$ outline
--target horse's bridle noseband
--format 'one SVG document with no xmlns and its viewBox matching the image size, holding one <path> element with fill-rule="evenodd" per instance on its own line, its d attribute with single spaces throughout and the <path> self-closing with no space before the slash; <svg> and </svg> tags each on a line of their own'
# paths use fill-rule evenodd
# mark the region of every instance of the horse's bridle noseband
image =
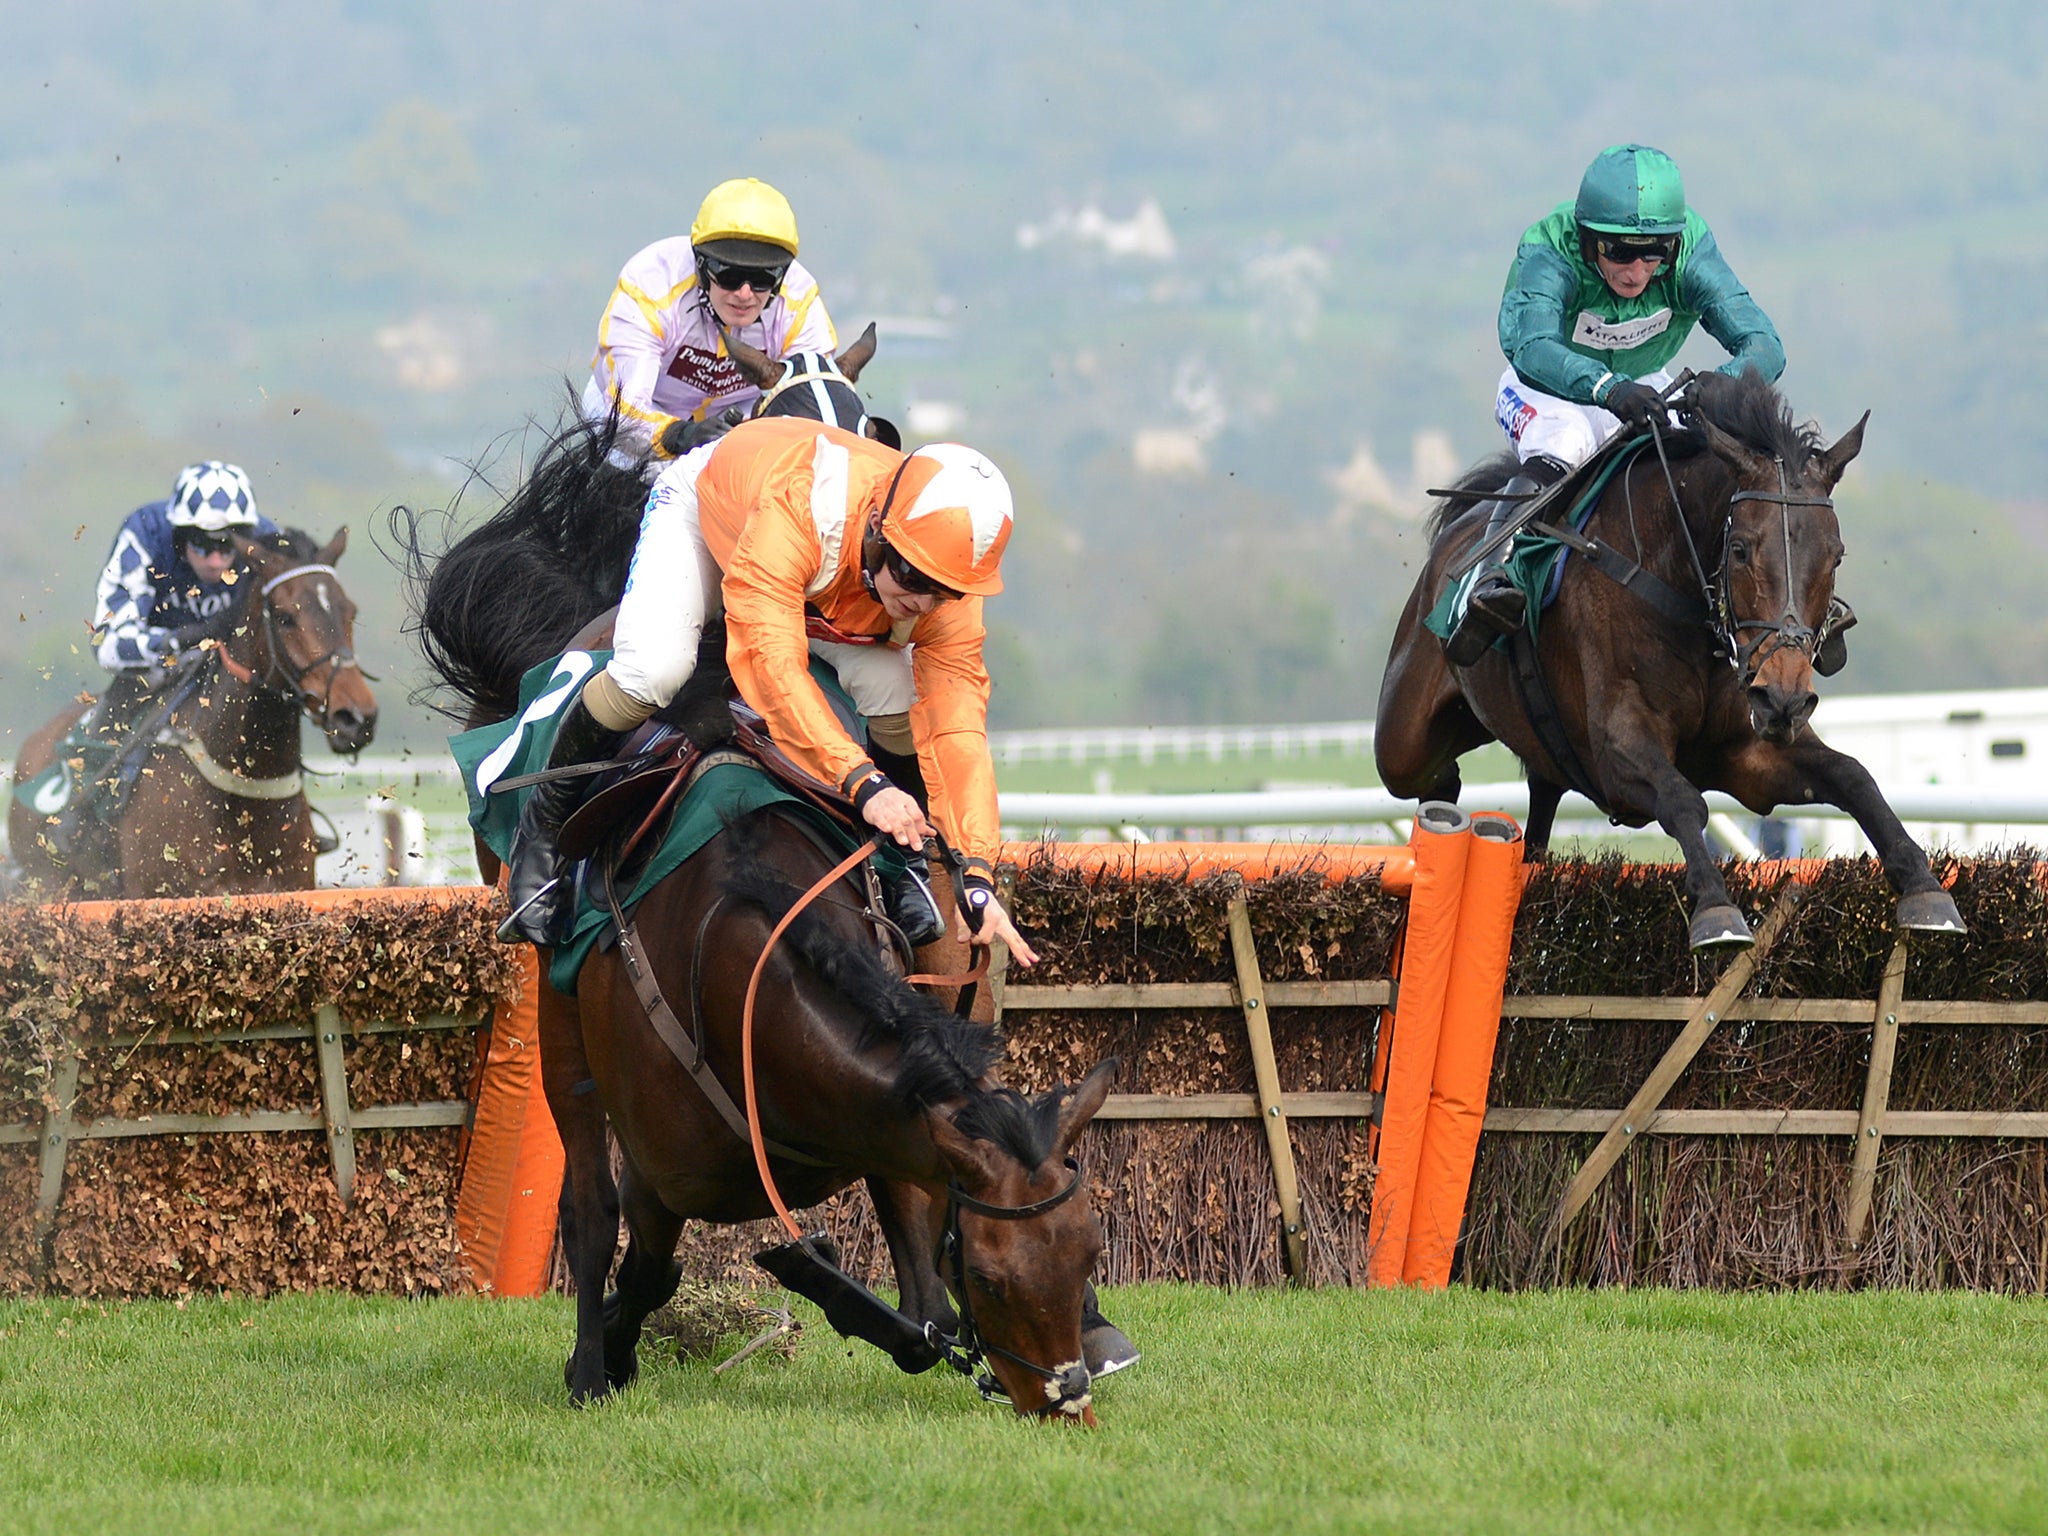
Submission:
<svg viewBox="0 0 2048 1536">
<path fill-rule="evenodd" d="M 1077 1415 L 1090 1405 L 1089 1374 L 1083 1360 L 1054 1370 L 981 1339 L 975 1323 L 965 1261 L 960 1215 L 963 1209 L 997 1220 L 1024 1220 L 1043 1215 L 1069 1200 L 1079 1189 L 1082 1173 L 1078 1160 L 1070 1155 L 1063 1163 L 1071 1175 L 1065 1185 L 1047 1198 L 1022 1206 L 999 1206 L 968 1195 L 955 1180 L 949 1181 L 946 1214 L 934 1261 L 941 1279 L 953 1279 L 959 1300 L 958 1334 L 945 1334 L 932 1322 L 925 1323 L 926 1338 L 952 1367 L 970 1379 L 986 1401 L 1009 1396 L 984 1365 L 988 1356 L 999 1358 L 1049 1383 L 1048 1401 L 1029 1410 L 1035 1417 L 1058 1413 Z"/>
</svg>

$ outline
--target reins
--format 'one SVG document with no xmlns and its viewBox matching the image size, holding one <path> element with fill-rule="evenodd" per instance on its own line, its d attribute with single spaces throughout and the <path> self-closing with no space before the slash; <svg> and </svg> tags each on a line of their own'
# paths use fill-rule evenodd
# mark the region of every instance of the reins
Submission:
<svg viewBox="0 0 2048 1536">
<path fill-rule="evenodd" d="M 756 1168 L 777 1217 L 794 1240 L 802 1240 L 801 1230 L 783 1201 L 772 1176 L 757 1101 L 754 1066 L 753 1037 L 756 998 L 761 977 L 776 946 L 798 915 L 876 851 L 882 836 L 875 833 L 807 889 L 775 925 L 752 970 L 743 1005 L 741 1047 L 744 1107 Z M 988 973 L 991 956 L 989 946 L 971 943 L 970 948 L 982 951 L 979 963 L 965 974 L 915 973 L 901 978 L 908 984 L 961 986 L 963 999 L 971 999 L 973 985 Z M 968 909 L 957 858 L 940 838 L 937 843 L 949 868 L 953 870 L 958 908 L 964 919 Z"/>
<path fill-rule="evenodd" d="M 342 646 L 329 650 L 302 667 L 293 668 L 278 635 L 271 595 L 286 581 L 319 573 L 339 577 L 332 564 L 310 563 L 289 568 L 265 582 L 257 591 L 257 606 L 263 628 L 267 664 L 260 682 L 254 668 L 242 664 L 229 654 L 224 643 L 214 649 L 221 666 L 237 683 L 284 695 L 293 699 L 311 716 L 316 701 L 302 686 L 306 677 L 321 666 L 332 663 L 319 702 L 318 722 L 325 728 L 334 683 L 342 669 L 353 668 L 369 681 L 379 680 L 362 668 L 350 647 Z"/>
</svg>

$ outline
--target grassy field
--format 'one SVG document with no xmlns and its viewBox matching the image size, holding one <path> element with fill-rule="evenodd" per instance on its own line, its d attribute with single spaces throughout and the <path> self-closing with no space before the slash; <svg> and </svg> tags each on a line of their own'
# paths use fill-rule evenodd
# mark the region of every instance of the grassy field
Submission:
<svg viewBox="0 0 2048 1536">
<path fill-rule="evenodd" d="M 813 1314 L 793 1361 L 756 1358 L 725 1374 L 645 1350 L 641 1386 L 591 1413 L 566 1408 L 559 1374 L 571 1320 L 566 1302 L 387 1302 L 334 1297 L 134 1304 L 0 1303 L 0 1510 L 7 1532 L 712 1531 L 1062 1531 L 1683 1532 L 2048 1531 L 2048 1306 L 1980 1295 L 1864 1295 L 1223 1293 L 1162 1285 L 1114 1293 L 1108 1305 L 1148 1349 L 1140 1368 L 1101 1387 L 1099 1431 L 1020 1425 L 949 1374 L 902 1378 L 876 1353 L 839 1342 Z"/>
</svg>

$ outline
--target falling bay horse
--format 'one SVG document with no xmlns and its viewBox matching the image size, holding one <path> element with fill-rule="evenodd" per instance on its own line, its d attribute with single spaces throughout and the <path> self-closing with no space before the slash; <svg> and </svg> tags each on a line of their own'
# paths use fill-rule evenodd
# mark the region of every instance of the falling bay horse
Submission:
<svg viewBox="0 0 2048 1536">
<path fill-rule="evenodd" d="M 1575 788 L 1623 825 L 1660 824 L 1684 851 L 1693 947 L 1752 942 L 1705 840 L 1705 788 L 1725 791 L 1761 815 L 1777 807 L 1825 803 L 1847 810 L 1874 844 L 1895 893 L 1902 928 L 1962 932 L 1956 907 L 1859 762 L 1825 745 L 1812 729 L 1815 653 L 1825 636 L 1843 542 L 1830 495 L 1861 447 L 1867 416 L 1830 446 L 1811 425 L 1795 425 L 1789 406 L 1758 374 L 1698 376 L 1682 399 L 1689 430 L 1639 451 L 1608 480 L 1565 567 L 1554 604 L 1541 612 L 1532 660 L 1494 646 L 1469 668 L 1453 667 L 1423 620 L 1481 537 L 1485 515 L 1472 505 L 1514 472 L 1511 454 L 1478 467 L 1432 513 L 1430 555 L 1400 620 L 1379 698 L 1374 754 L 1385 785 L 1399 795 L 1456 801 L 1461 754 L 1498 739 L 1526 764 L 1530 792 L 1529 857 L 1543 855 L 1563 791 Z"/>
<path fill-rule="evenodd" d="M 334 569 L 347 544 L 343 528 L 321 549 L 298 530 L 235 543 L 244 563 L 231 634 L 190 663 L 200 671 L 183 700 L 160 721 L 118 819 L 105 832 L 89 818 L 64 865 L 55 864 L 41 834 L 48 821 L 15 798 L 9 805 L 10 841 L 23 874 L 42 894 L 153 897 L 312 889 L 315 882 L 316 840 L 303 782 L 299 719 L 302 714 L 318 725 L 334 752 L 354 754 L 371 742 L 379 709 L 353 651 L 354 605 Z M 30 783 L 50 766 L 66 733 L 89 705 L 73 705 L 25 742 L 14 772 L 15 783 Z"/>
<path fill-rule="evenodd" d="M 817 1138 L 817 1160 L 776 1172 L 799 1206 L 865 1177 L 897 1272 L 903 1313 L 950 1335 L 967 1315 L 1018 1410 L 1088 1416 L 1078 1308 L 1101 1236 L 1064 1158 L 1108 1090 L 1106 1068 L 1073 1091 L 1029 1101 L 992 1083 L 1000 1049 L 989 1026 L 963 1024 L 883 969 L 861 924 L 845 930 L 843 908 L 827 903 L 801 919 L 762 999 L 761 1058 L 830 1079 L 774 1087 L 765 1114 L 816 1103 L 836 1108 L 832 1123 L 773 1131 L 778 1143 Z M 766 1197 L 748 1152 L 660 1040 L 603 953 L 587 962 L 574 999 L 543 983 L 538 998 L 544 1084 L 568 1157 L 560 1220 L 579 1295 L 577 1344 L 565 1370 L 573 1401 L 589 1401 L 633 1380 L 641 1320 L 675 1288 L 674 1225 L 687 1215 L 734 1222 L 767 1214 Z M 444 684 L 464 702 L 471 725 L 511 715 L 525 671 L 569 647 L 603 646 L 629 561 L 645 487 L 610 464 L 617 424 L 576 424 L 555 437 L 505 508 L 436 558 L 424 549 L 416 516 L 393 516 L 422 648 Z M 698 958 L 756 957 L 766 937 L 764 912 L 783 901 L 777 869 L 807 884 L 826 867 L 791 825 L 764 812 L 744 835 L 767 852 L 739 854 L 729 831 L 650 895 L 633 917 L 665 936 L 653 967 L 665 995 L 687 997 L 713 1027 L 705 1054 L 722 1082 L 736 1083 L 736 996 Z M 873 327 L 845 355 L 774 362 L 739 346 L 731 351 L 765 392 L 766 415 L 805 414 L 891 441 L 894 428 L 868 419 L 851 382 L 874 349 Z M 606 1151 L 606 1112 L 618 1114 L 631 1245 L 614 1295 L 604 1295 L 623 1203 Z M 674 907 L 701 925 L 686 951 L 662 914 Z M 697 684 L 711 684 L 714 669 L 701 660 Z M 479 848 L 487 879 L 497 861 Z"/>
</svg>

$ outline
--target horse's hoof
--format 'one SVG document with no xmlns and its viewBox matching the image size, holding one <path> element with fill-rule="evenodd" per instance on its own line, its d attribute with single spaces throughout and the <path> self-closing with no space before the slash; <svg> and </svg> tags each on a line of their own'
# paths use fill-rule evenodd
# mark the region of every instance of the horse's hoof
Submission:
<svg viewBox="0 0 2048 1536">
<path fill-rule="evenodd" d="M 1695 913 L 1689 924 L 1689 941 L 1691 950 L 1725 947 L 1733 948 L 1746 947 L 1754 943 L 1754 936 L 1739 909 L 1731 904 L 1722 904 L 1704 908 Z"/>
<path fill-rule="evenodd" d="M 1141 1355 L 1137 1347 L 1121 1330 L 1105 1319 L 1083 1331 L 1083 1359 L 1091 1377 L 1097 1380 L 1133 1366 L 1139 1362 Z"/>
<path fill-rule="evenodd" d="M 1968 930 L 1951 895 L 1945 890 L 1937 889 L 1914 893 L 1901 897 L 1896 904 L 1895 917 L 1898 928 L 1915 932 L 1962 935 Z"/>
</svg>

